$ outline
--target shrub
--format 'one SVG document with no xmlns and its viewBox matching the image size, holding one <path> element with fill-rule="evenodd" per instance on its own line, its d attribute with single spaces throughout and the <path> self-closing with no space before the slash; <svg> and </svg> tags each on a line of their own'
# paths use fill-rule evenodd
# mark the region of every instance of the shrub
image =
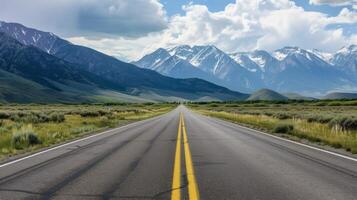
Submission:
<svg viewBox="0 0 357 200">
<path fill-rule="evenodd" d="M 50 113 L 49 120 L 53 122 L 60 123 L 65 121 L 65 117 L 64 114 L 54 113 L 52 113 L 51 115 Z"/>
<path fill-rule="evenodd" d="M 311 123 L 312 122 L 316 122 L 325 124 L 330 122 L 333 118 L 334 117 L 329 116 L 313 115 L 312 116 L 308 116 L 307 119 L 307 121 Z"/>
<path fill-rule="evenodd" d="M 293 125 L 289 124 L 279 124 L 275 126 L 273 130 L 274 133 L 291 133 L 293 131 L 294 127 Z"/>
<path fill-rule="evenodd" d="M 10 118 L 10 114 L 5 112 L 0 112 L 0 119 L 9 119 Z"/>
<path fill-rule="evenodd" d="M 81 111 L 79 114 L 83 117 L 94 117 L 103 116 L 107 114 L 107 112 L 103 110 L 98 110 L 96 111 Z"/>
<path fill-rule="evenodd" d="M 339 102 L 330 102 L 326 105 L 331 106 L 341 106 L 341 103 Z"/>
<path fill-rule="evenodd" d="M 64 121 L 65 119 L 64 114 L 57 113 L 53 113 L 49 114 L 50 113 L 31 112 L 16 112 L 18 113 L 13 113 L 10 117 L 11 120 L 17 122 L 32 123 L 30 124 L 38 123 L 55 122 L 59 123 Z"/>
<path fill-rule="evenodd" d="M 335 118 L 329 122 L 330 127 L 334 127 L 337 126 L 343 129 L 344 130 L 357 130 L 357 118 L 350 116 L 352 117 L 339 117 Z"/>
<path fill-rule="evenodd" d="M 280 120 L 292 118 L 289 114 L 283 113 L 276 113 L 272 115 L 274 116 L 273 117 L 277 118 L 278 119 L 282 119 Z"/>
<path fill-rule="evenodd" d="M 14 131 L 12 137 L 11 141 L 11 145 L 16 149 L 23 149 L 34 145 L 41 144 L 41 142 L 36 133 L 33 131 L 32 126 L 28 125 L 30 126 L 22 127 L 21 129 L 17 130 Z"/>
</svg>

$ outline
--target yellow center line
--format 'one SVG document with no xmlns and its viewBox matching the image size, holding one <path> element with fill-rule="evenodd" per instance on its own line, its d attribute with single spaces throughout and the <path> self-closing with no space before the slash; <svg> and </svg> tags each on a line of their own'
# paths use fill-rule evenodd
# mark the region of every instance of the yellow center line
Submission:
<svg viewBox="0 0 357 200">
<path fill-rule="evenodd" d="M 182 121 L 181 119 L 183 134 L 184 147 L 185 159 L 186 170 L 188 182 L 189 199 L 192 200 L 200 200 L 198 187 L 196 180 L 193 165 L 191 153 L 189 146 L 188 139 L 185 126 L 183 114 L 182 117 Z"/>
<path fill-rule="evenodd" d="M 171 199 L 174 200 L 180 200 L 181 198 L 181 137 L 182 119 L 181 112 L 179 121 L 178 132 L 176 147 L 175 158 L 173 176 L 172 191 L 171 195 Z"/>
<path fill-rule="evenodd" d="M 189 199 L 192 200 L 199 200 L 199 192 L 198 187 L 195 176 L 194 171 L 191 153 L 189 146 L 188 139 L 185 126 L 183 114 L 181 112 L 179 121 L 178 132 L 176 147 L 174 166 L 173 177 L 172 188 L 171 199 L 174 200 L 181 200 L 181 152 L 182 134 L 183 132 L 183 136 L 184 152 L 185 158 L 186 174 L 188 182 L 188 187 Z"/>
</svg>

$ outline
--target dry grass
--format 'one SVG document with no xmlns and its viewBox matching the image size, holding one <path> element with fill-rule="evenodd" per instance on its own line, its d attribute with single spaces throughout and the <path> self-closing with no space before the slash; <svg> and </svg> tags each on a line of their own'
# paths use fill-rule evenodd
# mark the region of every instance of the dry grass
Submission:
<svg viewBox="0 0 357 200">
<path fill-rule="evenodd" d="M 306 139 L 312 142 L 316 142 L 332 146 L 336 148 L 342 148 L 355 154 L 357 153 L 357 130 L 346 130 L 338 126 L 334 126 L 332 127 L 327 124 L 315 122 L 308 122 L 308 120 L 304 119 L 295 118 L 281 119 L 275 117 L 262 114 L 257 115 L 247 114 L 242 114 L 223 111 L 216 111 L 203 109 L 201 106 L 199 110 L 196 106 L 195 110 L 202 114 L 219 118 L 227 120 L 244 125 L 263 130 L 270 133 L 273 133 L 277 126 L 281 126 L 281 124 L 285 124 L 289 125 L 294 128 L 286 133 L 289 135 L 303 139 Z"/>
<path fill-rule="evenodd" d="M 89 133 L 109 128 L 117 127 L 125 124 L 159 115 L 168 112 L 177 106 L 173 104 L 125 104 L 123 105 L 6 105 L 0 106 L 0 158 L 41 148 L 64 142 Z M 35 136 L 39 142 L 30 142 Z M 19 141 L 15 146 L 13 141 Z"/>
</svg>

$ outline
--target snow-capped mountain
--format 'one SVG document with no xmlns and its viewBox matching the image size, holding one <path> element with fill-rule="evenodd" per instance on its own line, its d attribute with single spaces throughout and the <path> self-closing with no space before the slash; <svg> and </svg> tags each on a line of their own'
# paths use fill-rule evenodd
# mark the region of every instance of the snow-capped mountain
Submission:
<svg viewBox="0 0 357 200">
<path fill-rule="evenodd" d="M 356 80 L 357 78 L 357 45 L 350 45 L 352 46 L 342 48 L 335 54 L 331 60 L 331 63 L 339 68 L 344 71 L 353 75 Z"/>
<path fill-rule="evenodd" d="M 144 66 L 144 68 L 154 70 L 164 75 L 170 76 L 176 78 L 201 78 L 213 82 L 218 83 L 222 85 L 222 82 L 221 82 L 213 76 L 192 65 L 192 64 L 182 58 L 183 54 L 180 55 L 179 52 L 177 55 L 171 51 L 162 48 L 158 48 L 155 52 L 145 56 L 134 64 L 141 67 Z"/>
<path fill-rule="evenodd" d="M 55 54 L 58 49 L 63 46 L 64 46 L 71 43 L 62 39 L 52 33 L 48 32 L 45 32 L 30 28 L 26 27 L 21 24 L 15 23 L 7 23 L 0 21 L 0 32 L 3 32 L 25 45 L 30 45 L 35 46 L 46 52 L 50 54 Z"/>
<path fill-rule="evenodd" d="M 202 72 L 210 75 L 210 79 L 206 79 L 233 89 L 248 92 L 264 87 L 273 89 L 282 92 L 298 92 L 304 94 L 310 94 L 325 93 L 331 90 L 343 90 L 347 88 L 357 88 L 357 80 L 356 76 L 352 76 L 346 72 L 356 72 L 356 46 L 352 46 L 342 49 L 335 54 L 331 54 L 316 50 L 305 50 L 298 47 L 285 47 L 277 50 L 271 53 L 263 50 L 258 50 L 251 52 L 240 52 L 227 54 L 214 46 L 194 46 L 183 45 L 167 49 L 160 49 L 152 53 L 145 56 L 134 64 L 144 68 L 152 69 L 169 76 L 180 77 L 197 77 L 190 72 L 198 69 Z M 173 66 L 162 61 L 166 59 L 172 59 L 176 60 L 175 65 L 176 72 L 178 67 L 187 69 L 185 73 L 173 73 Z M 204 78 L 201 73 L 199 77 Z M 212 79 L 212 76 L 216 78 L 216 80 Z"/>
<path fill-rule="evenodd" d="M 350 85 L 355 85 L 355 83 L 346 76 L 346 74 L 338 70 L 322 59 L 309 51 L 296 47 L 287 47 L 274 51 L 273 54 L 279 61 L 276 72 L 271 74 L 266 78 L 265 83 L 269 86 L 279 91 L 294 91 L 302 93 L 326 92 L 332 89 L 335 89 Z"/>
<path fill-rule="evenodd" d="M 140 100 L 149 99 L 157 101 L 168 101 L 184 99 L 191 100 L 205 99 L 226 100 L 246 99 L 248 95 L 241 93 L 232 91 L 225 88 L 200 79 L 177 79 L 161 75 L 153 70 L 141 69 L 134 65 L 120 61 L 120 60 L 84 46 L 75 45 L 51 33 L 33 29 L 24 26 L 20 24 L 12 23 L 0 22 L 0 72 L 4 79 L 0 83 L 11 89 L 10 93 L 0 90 L 0 101 L 8 102 L 8 99 L 14 99 L 11 101 L 22 101 L 26 99 L 31 102 L 33 98 L 27 97 L 29 93 L 39 99 L 45 99 L 50 98 L 51 102 L 63 101 L 63 99 L 71 98 L 80 99 L 81 93 L 86 95 L 82 98 L 92 101 L 95 99 L 123 98 L 136 99 Z M 182 63 L 174 58 L 166 61 L 163 65 L 167 66 L 171 63 Z M 171 71 L 179 70 L 180 74 L 184 72 L 184 67 L 171 69 Z M 21 85 L 21 88 L 14 86 L 14 83 Z M 56 100 L 55 96 L 62 96 Z M 91 96 L 97 94 L 101 96 Z M 39 88 L 31 88 L 35 86 Z M 115 94 L 115 97 L 110 95 Z"/>
<path fill-rule="evenodd" d="M 326 62 L 330 63 L 332 58 L 333 58 L 334 54 L 326 52 L 324 52 L 320 50 L 316 49 L 311 49 L 313 50 L 307 50 L 311 53 L 317 56 L 321 59 L 325 61 Z"/>
<path fill-rule="evenodd" d="M 260 77 L 254 72 L 249 70 L 242 66 L 227 54 L 214 46 L 195 46 L 191 47 L 187 45 L 183 45 L 167 49 L 159 49 L 152 53 L 133 63 L 138 66 L 143 68 L 152 69 L 166 75 L 181 78 L 193 77 L 202 78 L 207 80 L 230 88 L 235 90 L 247 92 L 248 91 L 254 90 L 262 86 Z M 185 68 L 184 73 L 180 73 L 178 69 Z M 166 62 L 169 60 L 175 60 L 175 62 Z"/>
</svg>

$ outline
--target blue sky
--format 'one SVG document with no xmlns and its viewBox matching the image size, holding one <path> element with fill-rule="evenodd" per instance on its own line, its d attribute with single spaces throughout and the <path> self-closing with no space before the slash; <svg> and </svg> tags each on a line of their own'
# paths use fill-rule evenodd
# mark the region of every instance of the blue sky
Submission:
<svg viewBox="0 0 357 200">
<path fill-rule="evenodd" d="M 201 4 L 206 5 L 209 9 L 209 10 L 214 12 L 224 10 L 227 4 L 236 2 L 234 1 L 236 0 L 161 0 L 168 14 L 168 15 L 183 14 L 184 14 L 184 11 L 182 10 L 182 6 L 188 4 L 192 2 L 194 4 Z M 336 16 L 340 12 L 343 7 L 347 7 L 351 8 L 351 6 L 340 6 L 318 5 L 313 5 L 309 3 L 309 0 L 294 0 L 295 4 L 303 7 L 307 10 L 312 11 L 322 12 L 332 16 Z"/>
<path fill-rule="evenodd" d="M 219 11 L 224 10 L 227 4 L 236 2 L 234 1 L 236 0 L 193 0 L 195 1 L 189 0 L 164 0 L 160 1 L 162 2 L 168 14 L 168 15 L 183 14 L 184 14 L 184 11 L 182 10 L 182 6 L 190 3 L 207 5 L 211 12 L 212 11 Z"/>
</svg>

